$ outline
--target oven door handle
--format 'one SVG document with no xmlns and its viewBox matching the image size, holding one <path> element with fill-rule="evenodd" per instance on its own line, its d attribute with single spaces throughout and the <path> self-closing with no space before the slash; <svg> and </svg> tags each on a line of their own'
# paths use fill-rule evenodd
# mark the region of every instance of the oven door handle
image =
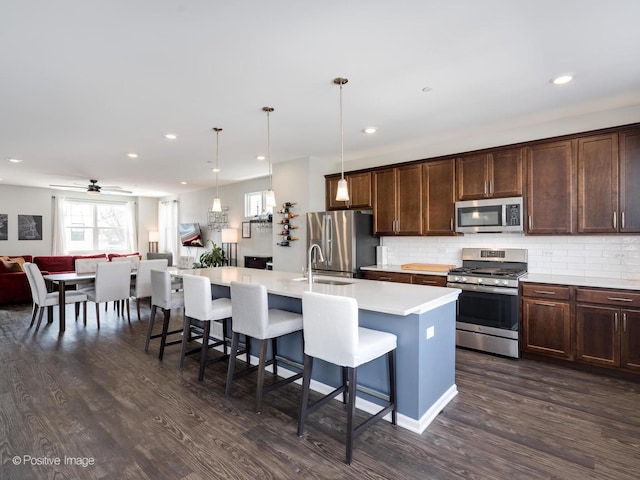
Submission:
<svg viewBox="0 0 640 480">
<path fill-rule="evenodd" d="M 518 296 L 518 288 L 506 288 L 489 286 L 483 285 L 469 284 L 447 283 L 447 287 L 460 289 L 464 291 L 469 291 L 487 293 L 503 294 L 505 295 Z"/>
</svg>

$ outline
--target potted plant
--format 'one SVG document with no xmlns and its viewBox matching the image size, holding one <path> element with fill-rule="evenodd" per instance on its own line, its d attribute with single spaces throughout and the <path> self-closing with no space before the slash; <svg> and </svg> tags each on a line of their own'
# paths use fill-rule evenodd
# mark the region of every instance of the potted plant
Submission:
<svg viewBox="0 0 640 480">
<path fill-rule="evenodd" d="M 199 262 L 194 264 L 194 268 L 204 268 L 222 266 L 225 260 L 225 256 L 224 252 L 221 247 L 217 246 L 212 240 L 209 240 L 212 246 L 210 250 L 206 250 L 199 258 Z"/>
</svg>

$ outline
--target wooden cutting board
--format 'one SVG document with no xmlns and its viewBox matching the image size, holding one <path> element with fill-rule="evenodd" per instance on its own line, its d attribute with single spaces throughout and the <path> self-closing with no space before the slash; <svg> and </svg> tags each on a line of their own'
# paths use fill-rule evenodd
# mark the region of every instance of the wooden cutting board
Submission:
<svg viewBox="0 0 640 480">
<path fill-rule="evenodd" d="M 435 272 L 446 272 L 451 269 L 457 267 L 454 265 L 438 264 L 409 263 L 411 264 L 405 264 L 401 265 L 401 269 L 406 270 L 432 271 Z"/>
</svg>

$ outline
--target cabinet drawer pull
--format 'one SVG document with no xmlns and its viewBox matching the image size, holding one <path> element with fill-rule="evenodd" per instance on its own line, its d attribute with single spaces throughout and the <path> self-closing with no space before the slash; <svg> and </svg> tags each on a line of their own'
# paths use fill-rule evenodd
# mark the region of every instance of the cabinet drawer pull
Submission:
<svg viewBox="0 0 640 480">
<path fill-rule="evenodd" d="M 554 295 L 557 293 L 553 291 L 538 290 L 534 290 L 534 293 L 541 294 Z"/>
<path fill-rule="evenodd" d="M 437 284 L 437 282 L 436 281 L 426 280 L 419 280 L 419 283 L 422 284 Z"/>
<path fill-rule="evenodd" d="M 614 301 L 632 302 L 633 301 L 632 299 L 617 297 L 607 297 L 607 300 Z"/>
<path fill-rule="evenodd" d="M 552 303 L 544 302 L 534 302 L 535 305 L 544 306 L 552 307 L 556 307 L 557 305 Z"/>
<path fill-rule="evenodd" d="M 385 276 L 381 276 L 380 275 L 379 280 L 392 280 L 392 277 Z"/>
</svg>

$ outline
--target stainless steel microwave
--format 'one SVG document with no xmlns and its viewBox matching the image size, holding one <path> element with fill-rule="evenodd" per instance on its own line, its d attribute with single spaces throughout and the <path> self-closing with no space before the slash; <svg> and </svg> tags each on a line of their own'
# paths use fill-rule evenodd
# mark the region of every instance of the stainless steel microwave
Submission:
<svg viewBox="0 0 640 480">
<path fill-rule="evenodd" d="M 455 202 L 455 231 L 459 233 L 489 233 L 512 232 L 523 232 L 523 197 L 510 197 L 506 198 L 487 199 Z"/>
</svg>

